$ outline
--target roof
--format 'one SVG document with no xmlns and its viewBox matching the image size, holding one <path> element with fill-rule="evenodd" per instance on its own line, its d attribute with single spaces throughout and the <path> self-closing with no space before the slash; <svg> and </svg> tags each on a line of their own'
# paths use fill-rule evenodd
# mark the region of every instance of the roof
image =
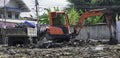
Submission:
<svg viewBox="0 0 120 58">
<path fill-rule="evenodd" d="M 30 10 L 29 9 L 23 1 L 24 0 L 14 0 L 12 1 L 16 1 L 14 2 L 17 3 L 19 8 L 24 11 L 21 12 L 29 12 Z M 0 8 L 3 8 L 4 6 L 4 1 L 5 1 L 5 5 L 6 5 L 12 0 L 5 0 L 0 0 L 1 4 L 0 2 Z M 6 8 L 7 7 L 9 6 L 6 6 Z"/>
<path fill-rule="evenodd" d="M 23 1 L 24 0 L 15 0 L 13 1 L 17 1 L 16 2 L 20 7 L 21 8 L 25 11 L 27 12 L 31 11 L 29 9 Z"/>
<path fill-rule="evenodd" d="M 37 23 L 37 21 L 25 20 L 21 20 L 13 19 L 15 20 L 11 19 L 7 19 L 6 22 L 17 23 L 24 23 L 25 21 L 34 22 L 36 25 Z M 4 20 L 0 19 L 0 22 Z"/>
</svg>

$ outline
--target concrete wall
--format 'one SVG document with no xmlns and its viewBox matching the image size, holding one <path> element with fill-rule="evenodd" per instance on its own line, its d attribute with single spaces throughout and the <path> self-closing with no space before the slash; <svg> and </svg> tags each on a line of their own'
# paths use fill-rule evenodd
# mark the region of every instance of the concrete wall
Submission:
<svg viewBox="0 0 120 58">
<path fill-rule="evenodd" d="M 100 25 L 96 25 L 88 26 L 84 26 L 79 35 L 80 36 L 78 36 L 75 38 L 82 39 L 109 39 L 110 38 L 110 34 L 109 29 L 106 24 L 102 24 Z"/>
</svg>

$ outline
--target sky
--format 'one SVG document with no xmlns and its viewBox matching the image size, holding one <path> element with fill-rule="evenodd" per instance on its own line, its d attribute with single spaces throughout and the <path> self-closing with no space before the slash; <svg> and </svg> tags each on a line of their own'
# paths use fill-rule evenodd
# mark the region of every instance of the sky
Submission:
<svg viewBox="0 0 120 58">
<path fill-rule="evenodd" d="M 44 13 L 46 11 L 42 9 L 47 8 L 59 7 L 59 9 L 64 9 L 62 8 L 69 7 L 67 6 L 71 4 L 66 0 L 38 0 L 39 4 L 39 15 L 40 15 Z M 28 6 L 31 11 L 32 12 L 22 13 L 21 16 L 23 17 L 27 16 L 25 17 L 30 17 L 30 15 L 35 16 L 35 8 L 34 10 L 35 6 L 35 2 L 34 4 L 35 0 L 23 0 L 27 6 Z"/>
</svg>

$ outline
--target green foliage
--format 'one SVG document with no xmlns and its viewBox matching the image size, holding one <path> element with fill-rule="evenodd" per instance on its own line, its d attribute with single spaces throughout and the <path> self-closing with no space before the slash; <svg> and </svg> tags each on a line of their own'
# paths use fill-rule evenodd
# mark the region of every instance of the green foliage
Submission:
<svg viewBox="0 0 120 58">
<path fill-rule="evenodd" d="M 48 14 L 44 13 L 43 15 L 39 16 L 40 22 L 40 24 L 49 24 L 49 18 Z"/>
<path fill-rule="evenodd" d="M 69 10 L 68 15 L 69 13 L 68 17 L 69 15 L 69 20 L 71 25 L 75 25 L 78 21 L 80 18 L 80 14 L 81 16 L 84 12 L 84 10 L 80 10 L 78 11 L 73 7 Z M 103 23 L 104 19 L 104 17 L 100 16 L 93 16 L 95 17 L 90 17 L 86 19 L 88 20 L 85 20 L 85 24 L 91 24 L 91 25 L 99 23 Z"/>
<path fill-rule="evenodd" d="M 120 0 L 67 0 L 72 3 L 73 3 L 73 4 L 75 8 L 75 9 L 80 10 L 80 9 L 85 10 L 94 9 L 98 8 L 96 9 L 101 8 L 105 8 L 106 6 L 106 8 L 111 10 L 113 12 L 112 17 L 112 18 L 114 22 L 116 16 L 115 15 L 116 13 L 120 13 L 120 7 L 119 9 L 120 5 Z M 105 18 L 101 17 L 103 16 L 98 17 L 99 16 L 95 17 L 87 18 L 89 19 L 84 22 L 87 24 L 92 24 L 101 23 L 105 22 Z M 80 11 L 79 10 L 79 12 L 80 12 Z"/>
<path fill-rule="evenodd" d="M 80 18 L 79 14 L 81 14 L 73 7 L 68 11 L 68 15 L 69 19 L 71 25 L 75 25 L 79 18 Z M 81 10 L 81 12 L 82 12 L 82 11 Z"/>
<path fill-rule="evenodd" d="M 49 24 L 49 14 L 51 10 L 49 9 L 47 9 L 47 12 L 40 16 L 39 15 L 39 20 L 40 22 L 38 23 L 43 24 Z"/>
<path fill-rule="evenodd" d="M 97 2 L 97 0 L 91 0 L 90 4 L 95 5 Z"/>
<path fill-rule="evenodd" d="M 77 6 L 78 5 L 120 5 L 120 0 L 67 0 L 72 3 L 73 3 Z"/>
<path fill-rule="evenodd" d="M 85 12 L 81 9 L 79 10 L 80 14 L 79 12 L 80 15 L 84 13 Z"/>
<path fill-rule="evenodd" d="M 99 23 L 103 23 L 104 18 L 100 18 L 103 16 L 92 16 L 94 17 L 89 17 L 85 22 L 85 24 L 89 25 L 87 24 L 93 25 Z"/>
<path fill-rule="evenodd" d="M 68 13 L 69 13 L 70 24 L 73 25 L 75 25 L 78 21 L 80 18 L 80 14 L 81 16 L 84 12 L 85 11 L 80 9 L 78 12 L 73 6 L 69 11 Z M 85 24 L 93 24 L 91 25 L 99 23 L 103 23 L 104 19 L 104 18 L 101 17 L 103 16 L 93 16 L 95 17 L 90 17 L 86 19 L 88 20 L 85 20 Z"/>
<path fill-rule="evenodd" d="M 80 14 L 81 16 L 84 12 L 84 10 L 81 10 L 77 11 L 73 6 L 72 8 L 68 10 L 68 14 L 69 20 L 71 25 L 75 25 L 78 21 L 80 18 Z M 103 22 L 103 19 L 101 19 L 101 16 L 98 16 L 94 17 L 89 17 L 86 21 L 85 19 L 85 24 L 94 24 Z M 49 12 L 52 10 L 48 9 L 47 8 L 47 13 L 42 14 L 44 15 L 39 16 L 40 20 L 40 23 L 43 24 L 49 24 Z M 58 8 L 54 8 L 54 11 L 58 11 L 59 9 Z"/>
<path fill-rule="evenodd" d="M 47 12 L 40 16 L 39 15 L 39 20 L 40 22 L 38 23 L 43 24 L 49 24 L 49 14 L 51 11 L 51 9 L 47 9 Z M 59 8 L 58 7 L 54 7 L 54 11 L 59 11 Z"/>
</svg>

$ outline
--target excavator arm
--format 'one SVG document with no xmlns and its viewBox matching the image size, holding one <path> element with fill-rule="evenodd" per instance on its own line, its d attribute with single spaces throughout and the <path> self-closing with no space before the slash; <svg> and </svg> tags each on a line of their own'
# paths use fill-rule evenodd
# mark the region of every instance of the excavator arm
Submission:
<svg viewBox="0 0 120 58">
<path fill-rule="evenodd" d="M 81 16 L 78 22 L 74 28 L 74 33 L 72 34 L 75 34 L 75 38 L 78 34 L 79 36 L 79 33 L 81 30 L 83 26 L 84 20 L 85 20 L 89 17 L 94 16 L 98 16 L 105 15 L 107 25 L 109 29 L 110 35 L 109 45 L 110 44 L 117 44 L 118 42 L 119 41 L 115 38 L 115 34 L 113 33 L 114 31 L 114 27 L 112 26 L 113 24 L 112 15 L 111 17 L 111 12 L 109 10 L 99 9 L 95 9 L 97 10 L 92 10 L 88 11 L 81 15 Z"/>
<path fill-rule="evenodd" d="M 100 16 L 104 14 L 106 15 L 107 26 L 108 24 L 109 28 L 112 28 L 110 27 L 111 25 L 111 21 L 110 23 L 111 19 L 111 16 L 109 16 L 109 12 L 104 9 L 97 9 L 93 10 L 87 11 L 83 14 L 82 14 L 79 20 L 75 26 L 74 28 L 74 32 L 75 34 L 79 34 L 79 33 L 83 26 L 84 21 L 89 17 L 96 16 Z"/>
</svg>

